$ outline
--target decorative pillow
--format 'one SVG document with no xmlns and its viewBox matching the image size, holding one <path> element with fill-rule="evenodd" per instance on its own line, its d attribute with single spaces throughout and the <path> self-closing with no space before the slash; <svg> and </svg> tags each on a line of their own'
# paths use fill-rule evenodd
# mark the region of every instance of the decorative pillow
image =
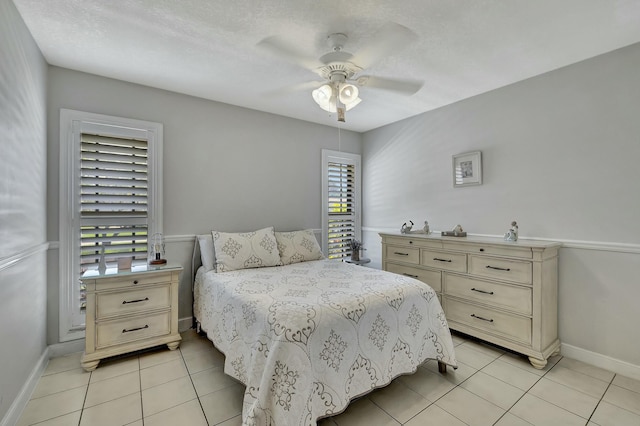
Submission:
<svg viewBox="0 0 640 426">
<path fill-rule="evenodd" d="M 215 257 L 213 239 L 211 234 L 204 234 L 200 235 L 197 235 L 200 251 L 202 267 L 203 266 L 207 272 L 208 271 L 215 269 Z"/>
<path fill-rule="evenodd" d="M 307 261 L 323 259 L 324 256 L 312 229 L 305 230 L 286 232 L 274 232 L 277 242 L 281 260 L 284 265 Z"/>
<path fill-rule="evenodd" d="M 252 232 L 242 233 L 228 233 L 212 231 L 215 255 L 216 272 L 223 272 L 237 270 L 239 269 L 278 266 L 282 265 L 278 249 L 273 227 L 269 227 Z"/>
</svg>

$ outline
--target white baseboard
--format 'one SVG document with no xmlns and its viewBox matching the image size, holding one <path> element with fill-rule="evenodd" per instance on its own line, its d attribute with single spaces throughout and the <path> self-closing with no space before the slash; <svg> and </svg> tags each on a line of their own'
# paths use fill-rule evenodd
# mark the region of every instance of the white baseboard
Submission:
<svg viewBox="0 0 640 426">
<path fill-rule="evenodd" d="M 193 317 L 189 316 L 191 317 L 187 317 L 178 319 L 178 331 L 181 333 L 188 330 L 192 328 L 193 322 Z"/>
<path fill-rule="evenodd" d="M 42 354 L 21 390 L 14 400 L 4 417 L 0 422 L 0 426 L 12 426 L 17 424 L 21 415 L 30 399 L 32 394 L 38 383 L 41 376 L 48 364 L 50 357 L 49 347 L 47 347 Z"/>
<path fill-rule="evenodd" d="M 604 355 L 574 346 L 563 343 L 561 345 L 561 354 L 570 358 L 596 366 L 607 370 L 636 380 L 640 380 L 640 365 L 636 365 Z"/>
<path fill-rule="evenodd" d="M 79 352 L 83 352 L 85 348 L 85 340 L 83 337 L 82 339 L 70 340 L 70 341 L 53 344 L 49 346 L 49 354 L 50 358 L 65 356 L 70 354 Z"/>
</svg>

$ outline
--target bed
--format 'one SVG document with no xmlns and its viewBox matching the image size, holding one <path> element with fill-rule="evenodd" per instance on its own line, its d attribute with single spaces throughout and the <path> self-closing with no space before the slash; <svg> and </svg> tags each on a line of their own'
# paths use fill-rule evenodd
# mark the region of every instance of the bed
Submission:
<svg viewBox="0 0 640 426">
<path fill-rule="evenodd" d="M 445 317 L 435 292 L 427 285 L 412 278 L 316 256 L 293 262 L 281 261 L 279 265 L 226 270 L 216 263 L 213 269 L 206 267 L 208 254 L 204 255 L 197 240 L 194 250 L 194 317 L 199 327 L 225 356 L 224 372 L 246 385 L 242 413 L 243 425 L 315 425 L 318 419 L 341 413 L 351 400 L 390 383 L 398 375 L 414 373 L 419 365 L 429 359 L 437 359 L 440 365 L 456 366 L 453 345 Z M 216 260 L 220 255 L 225 244 L 215 247 Z"/>
</svg>

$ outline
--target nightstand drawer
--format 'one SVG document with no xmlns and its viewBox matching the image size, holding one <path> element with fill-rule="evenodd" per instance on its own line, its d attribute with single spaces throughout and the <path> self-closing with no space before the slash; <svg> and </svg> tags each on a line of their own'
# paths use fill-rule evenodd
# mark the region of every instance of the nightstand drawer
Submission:
<svg viewBox="0 0 640 426">
<path fill-rule="evenodd" d="M 466 272 L 467 262 L 466 254 L 453 253 L 429 250 L 425 250 L 423 249 L 421 254 L 422 256 L 421 265 L 449 271 L 462 272 Z"/>
<path fill-rule="evenodd" d="M 98 286 L 99 291 L 111 289 L 125 289 L 128 287 L 134 288 L 140 286 L 165 282 L 169 284 L 172 280 L 172 275 L 170 271 L 165 273 L 149 274 L 140 274 L 132 275 L 129 277 L 118 277 L 102 279 L 99 282 Z"/>
<path fill-rule="evenodd" d="M 434 291 L 439 292 L 441 291 L 441 272 L 421 269 L 403 265 L 388 263 L 386 266 L 386 270 L 397 274 L 406 276 L 417 279 L 429 285 Z"/>
<path fill-rule="evenodd" d="M 528 284 L 532 284 L 532 263 L 525 261 L 511 260 L 471 255 L 469 258 L 469 273 L 475 275 L 485 277 L 498 279 L 520 283 Z"/>
<path fill-rule="evenodd" d="M 169 308 L 171 305 L 171 294 L 170 283 L 156 286 L 127 291 L 98 293 L 96 296 L 96 319 L 102 319 L 123 314 L 132 314 L 145 311 L 162 308 Z"/>
<path fill-rule="evenodd" d="M 168 335 L 171 331 L 170 322 L 172 314 L 168 311 L 155 314 L 102 322 L 96 324 L 96 349 L 107 347 L 133 341 L 141 340 L 146 338 L 164 335 Z"/>
<path fill-rule="evenodd" d="M 418 248 L 412 248 L 396 246 L 386 246 L 386 251 L 385 255 L 388 260 L 395 260 L 403 262 L 415 264 L 419 264 L 419 257 L 420 253 Z"/>
<path fill-rule="evenodd" d="M 530 287 L 526 287 L 474 279 L 464 276 L 444 273 L 444 283 L 445 293 L 449 295 L 513 311 L 520 314 L 527 315 L 531 315 L 532 311 L 532 292 Z"/>
<path fill-rule="evenodd" d="M 455 300 L 445 296 L 445 309 L 447 320 L 452 323 L 456 322 L 516 341 L 527 344 L 531 344 L 531 338 L 532 322 L 530 318 L 513 315 L 474 305 Z M 451 328 L 455 329 L 455 324 L 450 324 Z"/>
</svg>

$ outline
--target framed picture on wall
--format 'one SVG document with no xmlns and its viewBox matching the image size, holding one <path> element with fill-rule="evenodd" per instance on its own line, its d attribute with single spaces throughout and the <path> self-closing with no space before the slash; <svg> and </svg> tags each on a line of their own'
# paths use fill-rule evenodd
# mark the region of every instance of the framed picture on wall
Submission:
<svg viewBox="0 0 640 426">
<path fill-rule="evenodd" d="M 454 187 L 459 187 L 482 184 L 482 172 L 481 151 L 476 151 L 453 155 L 453 183 Z"/>
</svg>

